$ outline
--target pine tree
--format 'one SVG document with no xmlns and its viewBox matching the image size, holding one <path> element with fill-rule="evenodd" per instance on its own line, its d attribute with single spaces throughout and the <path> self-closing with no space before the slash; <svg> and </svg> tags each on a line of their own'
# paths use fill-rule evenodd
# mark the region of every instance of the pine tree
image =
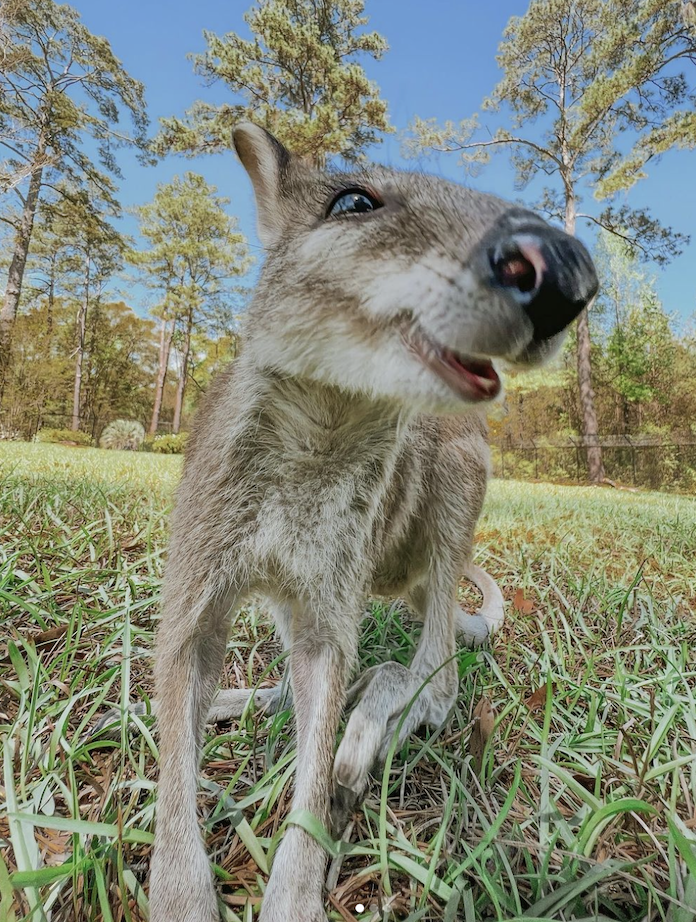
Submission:
<svg viewBox="0 0 696 922">
<path fill-rule="evenodd" d="M 147 249 L 131 253 L 130 259 L 141 271 L 147 284 L 159 293 L 160 299 L 152 314 L 160 321 L 160 353 L 154 407 L 149 430 L 153 435 L 157 428 L 172 344 L 176 343 L 180 358 L 173 431 L 178 433 L 181 423 L 184 397 L 190 366 L 192 338 L 196 331 L 217 325 L 238 307 L 238 293 L 232 282 L 246 271 L 250 263 L 244 236 L 237 230 L 237 220 L 224 211 L 229 200 L 216 194 L 217 190 L 197 174 L 189 172 L 182 177 L 175 177 L 171 183 L 159 186 L 153 201 L 137 209 L 141 234 L 148 243 Z"/>
<path fill-rule="evenodd" d="M 147 123 L 142 85 L 127 74 L 106 40 L 91 34 L 81 22 L 76 10 L 49 0 L 3 0 L 0 9 L 0 44 L 3 55 L 0 71 L 0 144 L 6 158 L 0 167 L 0 194 L 11 192 L 19 198 L 20 207 L 15 217 L 8 208 L 2 218 L 13 225 L 14 238 L 4 300 L 0 313 L 0 399 L 9 360 L 13 328 L 21 296 L 24 273 L 41 192 L 47 174 L 100 189 L 102 197 L 109 191 L 105 173 L 118 174 L 114 150 L 125 143 L 144 148 Z M 83 141 L 88 137 L 96 143 L 97 164 L 86 153 Z M 130 135 L 119 121 L 125 111 L 134 125 Z"/>
<path fill-rule="evenodd" d="M 294 152 L 320 164 L 328 155 L 339 154 L 352 161 L 361 157 L 368 146 L 380 141 L 380 133 L 390 131 L 386 103 L 379 98 L 379 88 L 368 79 L 357 57 L 366 56 L 379 60 L 388 48 L 385 38 L 375 32 L 365 32 L 364 0 L 257 0 L 244 17 L 253 38 L 248 41 L 232 31 L 222 37 L 207 31 L 203 33 L 208 47 L 204 53 L 192 56 L 196 72 L 210 85 L 221 82 L 231 89 L 233 100 L 220 106 L 198 101 L 182 118 L 164 119 L 156 147 L 159 152 L 176 151 L 194 155 L 203 152 L 216 152 L 232 148 L 231 136 L 235 123 L 246 118 L 266 127 Z"/>
<path fill-rule="evenodd" d="M 127 242 L 108 220 L 115 215 L 111 203 L 100 200 L 94 189 L 90 195 L 85 189 L 71 190 L 65 186 L 62 191 L 60 203 L 56 208 L 53 226 L 53 232 L 67 251 L 68 263 L 64 283 L 77 306 L 75 329 L 75 366 L 71 428 L 76 431 L 80 428 L 84 363 L 87 350 L 87 327 L 90 308 L 99 309 L 105 286 L 121 267 Z"/>
</svg>

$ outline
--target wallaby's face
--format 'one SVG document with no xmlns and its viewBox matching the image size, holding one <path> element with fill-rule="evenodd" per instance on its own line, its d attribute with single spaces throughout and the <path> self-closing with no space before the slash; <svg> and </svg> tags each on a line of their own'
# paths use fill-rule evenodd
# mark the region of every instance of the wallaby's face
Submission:
<svg viewBox="0 0 696 922">
<path fill-rule="evenodd" d="M 235 145 L 255 187 L 261 239 L 269 249 L 253 310 L 254 327 L 252 347 L 261 363 L 278 371 L 409 404 L 427 412 L 455 412 L 493 400 L 500 393 L 499 364 L 536 365 L 555 353 L 567 327 L 598 290 L 592 261 L 582 244 L 532 214 L 498 199 L 434 177 L 379 168 L 351 173 L 319 172 L 295 160 L 265 130 L 246 124 L 235 131 Z"/>
</svg>

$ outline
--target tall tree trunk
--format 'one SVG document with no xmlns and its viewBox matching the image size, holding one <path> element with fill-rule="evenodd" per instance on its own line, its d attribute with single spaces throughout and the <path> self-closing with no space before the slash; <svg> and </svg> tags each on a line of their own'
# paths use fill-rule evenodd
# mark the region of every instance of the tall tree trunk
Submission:
<svg viewBox="0 0 696 922">
<path fill-rule="evenodd" d="M 599 442 L 598 424 L 595 406 L 595 400 L 591 377 L 591 344 L 588 313 L 585 308 L 577 319 L 577 368 L 582 426 L 587 458 L 589 479 L 593 483 L 600 483 L 605 477 L 602 456 L 602 451 Z M 576 201 L 571 186 L 566 184 L 565 207 L 565 231 L 575 236 L 576 224 Z"/>
<path fill-rule="evenodd" d="M 186 384 L 188 364 L 190 352 L 192 329 L 192 317 L 191 313 L 187 319 L 187 323 L 183 347 L 181 367 L 177 390 L 172 432 L 176 435 L 180 430 L 183 402 Z"/>
<path fill-rule="evenodd" d="M 9 269 L 4 301 L 0 313 L 0 401 L 2 400 L 9 366 L 13 330 L 20 300 L 25 268 L 27 260 L 42 181 L 43 167 L 45 156 L 45 142 L 40 139 L 35 158 L 36 169 L 32 171 L 29 185 L 20 221 L 15 234 L 13 251 Z"/>
<path fill-rule="evenodd" d="M 46 332 L 47 332 L 49 349 L 52 343 L 54 318 L 55 298 L 55 287 L 56 269 L 57 257 L 55 253 L 50 256 L 49 283 L 47 305 Z"/>
<path fill-rule="evenodd" d="M 80 427 L 80 406 L 83 362 L 84 358 L 87 313 L 89 304 L 90 260 L 89 251 L 87 251 L 85 262 L 85 279 L 84 294 L 77 321 L 78 333 L 78 343 L 74 383 L 72 423 L 70 428 L 74 431 L 78 431 Z"/>
<path fill-rule="evenodd" d="M 158 427 L 163 398 L 163 393 L 165 385 L 174 330 L 174 323 L 163 317 L 160 332 L 160 340 L 158 374 L 156 384 L 153 412 L 148 432 L 148 436 L 155 436 Z"/>
<path fill-rule="evenodd" d="M 80 402 L 80 418 L 84 427 L 86 421 L 92 436 L 97 428 L 98 421 L 97 416 L 100 396 L 99 389 L 101 384 L 98 364 L 96 359 L 99 340 L 99 326 L 102 291 L 101 287 L 93 285 L 90 272 L 90 282 L 91 290 L 88 305 L 89 311 L 85 313 L 85 344 L 84 351 L 86 358 L 86 370 L 84 358 L 82 367 L 83 375 L 86 380 L 86 387 L 81 387 Z M 90 341 L 88 346 L 86 341 L 87 320 L 89 316 Z"/>
</svg>

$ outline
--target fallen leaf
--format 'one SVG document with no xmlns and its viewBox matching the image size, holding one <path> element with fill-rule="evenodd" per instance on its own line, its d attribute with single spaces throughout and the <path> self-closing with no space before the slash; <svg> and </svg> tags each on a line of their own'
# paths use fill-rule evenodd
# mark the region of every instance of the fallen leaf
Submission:
<svg viewBox="0 0 696 922">
<path fill-rule="evenodd" d="M 46 865 L 50 867 L 59 866 L 69 859 L 71 854 L 71 846 L 72 833 L 49 829 L 36 830 L 35 835 Z"/>
<path fill-rule="evenodd" d="M 530 711 L 534 711 L 542 708 L 546 705 L 548 682 L 536 689 L 525 701 L 525 704 Z"/>
<path fill-rule="evenodd" d="M 54 641 L 58 639 L 66 633 L 68 629 L 68 624 L 63 624 L 32 635 L 30 639 L 37 645 L 43 645 Z"/>
<path fill-rule="evenodd" d="M 33 642 L 36 646 L 41 646 L 53 642 L 67 633 L 68 625 L 64 624 L 39 632 L 29 635 L 28 639 Z M 12 659 L 7 655 L 0 658 L 0 665 L 9 665 Z"/>
<path fill-rule="evenodd" d="M 520 588 L 518 588 L 513 599 L 513 607 L 518 611 L 524 614 L 531 614 L 534 609 L 534 602 L 530 599 L 525 598 L 524 591 Z"/>
<path fill-rule="evenodd" d="M 572 776 L 576 782 L 583 786 L 587 790 L 592 793 L 594 793 L 596 780 L 593 777 L 576 772 L 572 772 Z"/>
</svg>

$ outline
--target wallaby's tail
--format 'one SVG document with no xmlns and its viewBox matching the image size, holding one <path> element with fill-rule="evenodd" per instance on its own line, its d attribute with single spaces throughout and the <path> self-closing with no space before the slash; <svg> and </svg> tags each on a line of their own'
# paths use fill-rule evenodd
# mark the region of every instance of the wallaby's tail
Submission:
<svg viewBox="0 0 696 922">
<path fill-rule="evenodd" d="M 483 602 L 477 614 L 483 618 L 486 624 L 490 636 L 502 626 L 504 619 L 504 600 L 501 592 L 497 584 L 489 574 L 481 568 L 469 562 L 465 567 L 463 575 L 468 579 L 473 582 L 483 595 Z"/>
</svg>

